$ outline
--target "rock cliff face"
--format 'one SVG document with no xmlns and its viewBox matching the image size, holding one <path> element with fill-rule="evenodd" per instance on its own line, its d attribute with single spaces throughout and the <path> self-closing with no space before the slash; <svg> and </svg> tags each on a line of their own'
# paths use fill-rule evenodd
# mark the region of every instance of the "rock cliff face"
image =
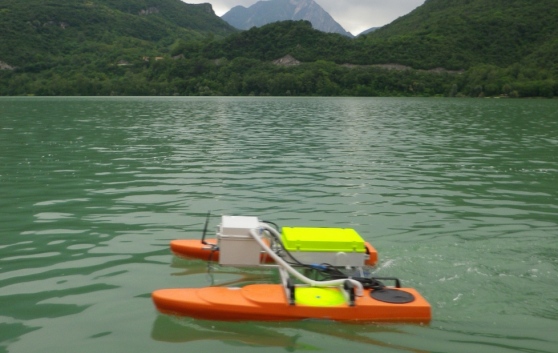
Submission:
<svg viewBox="0 0 558 353">
<path fill-rule="evenodd" d="M 290 55 L 287 55 L 283 57 L 273 61 L 273 64 L 281 66 L 295 66 L 300 65 L 300 61 L 296 60 L 295 58 Z"/>
<path fill-rule="evenodd" d="M 15 70 L 13 69 L 15 68 L 10 65 L 2 61 L 0 61 L 0 70 Z"/>
<path fill-rule="evenodd" d="M 160 12 L 158 8 L 156 7 L 148 7 L 150 8 L 140 10 L 139 15 L 146 15 L 155 14 Z"/>
<path fill-rule="evenodd" d="M 259 27 L 269 23 L 287 20 L 306 20 L 310 22 L 315 29 L 325 32 L 336 33 L 352 37 L 350 33 L 344 30 L 342 26 L 338 23 L 320 6 L 314 0 L 270 0 L 266 1 L 260 1 L 253 5 L 247 8 L 243 6 L 236 6 L 221 17 L 235 28 L 246 30 L 255 27 Z"/>
</svg>

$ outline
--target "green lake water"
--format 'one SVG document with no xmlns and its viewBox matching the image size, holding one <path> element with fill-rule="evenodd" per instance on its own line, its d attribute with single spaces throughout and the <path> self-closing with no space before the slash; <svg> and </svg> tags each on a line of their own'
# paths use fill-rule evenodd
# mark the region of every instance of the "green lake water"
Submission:
<svg viewBox="0 0 558 353">
<path fill-rule="evenodd" d="M 527 353 L 558 352 L 558 100 L 337 98 L 12 98 L 0 98 L 0 352 L 21 353 L 46 352 L 254 352 L 319 351 Z M 157 313 L 149 296 L 157 288 L 237 285 L 275 279 L 269 270 L 213 269 L 210 277 L 206 262 L 175 258 L 168 249 L 170 239 L 199 239 L 207 211 L 216 215 L 209 224 L 213 233 L 220 214 L 256 216 L 286 226 L 351 227 L 378 249 L 380 259 L 375 275 L 399 277 L 404 286 L 416 288 L 432 305 L 433 321 L 427 325 L 385 324 L 358 325 L 318 321 L 288 323 L 220 322 L 171 317 Z"/>
</svg>

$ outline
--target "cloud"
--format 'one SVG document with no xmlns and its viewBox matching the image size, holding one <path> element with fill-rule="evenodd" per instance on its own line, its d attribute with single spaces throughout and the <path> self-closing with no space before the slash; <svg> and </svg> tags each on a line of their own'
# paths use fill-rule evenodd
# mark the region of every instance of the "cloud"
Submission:
<svg viewBox="0 0 558 353">
<path fill-rule="evenodd" d="M 401 16 L 405 15 L 424 3 L 425 0 L 346 0 L 342 1 L 336 0 L 313 0 L 317 3 L 348 31 L 355 35 L 371 27 L 379 27 L 389 23 Z M 221 16 L 235 6 L 240 5 L 249 7 L 260 0 L 205 0 L 200 1 L 192 0 L 186 0 L 185 3 L 211 3 L 217 15 Z"/>
</svg>

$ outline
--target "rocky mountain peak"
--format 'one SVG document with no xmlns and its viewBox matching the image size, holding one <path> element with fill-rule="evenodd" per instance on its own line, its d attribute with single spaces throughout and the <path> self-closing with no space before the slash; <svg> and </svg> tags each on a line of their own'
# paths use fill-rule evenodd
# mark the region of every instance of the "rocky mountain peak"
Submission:
<svg viewBox="0 0 558 353">
<path fill-rule="evenodd" d="M 259 27 L 273 22 L 289 20 L 306 20 L 310 22 L 315 29 L 325 32 L 336 33 L 352 37 L 352 35 L 348 32 L 338 23 L 318 4 L 313 0 L 269 0 L 265 1 L 259 1 L 250 7 L 238 6 L 234 7 L 228 12 L 221 17 L 231 25 L 239 29 L 246 30 L 255 27 Z"/>
</svg>

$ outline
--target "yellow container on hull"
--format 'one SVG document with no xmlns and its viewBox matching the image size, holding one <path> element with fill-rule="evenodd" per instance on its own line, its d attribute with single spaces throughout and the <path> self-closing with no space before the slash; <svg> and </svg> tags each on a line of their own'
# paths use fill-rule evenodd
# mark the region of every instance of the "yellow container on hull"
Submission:
<svg viewBox="0 0 558 353">
<path fill-rule="evenodd" d="M 282 227 L 282 242 L 284 246 L 288 251 L 308 252 L 333 252 L 356 253 L 365 253 L 366 249 L 365 242 L 354 229 L 346 228 L 318 228 L 296 227 Z"/>
</svg>

